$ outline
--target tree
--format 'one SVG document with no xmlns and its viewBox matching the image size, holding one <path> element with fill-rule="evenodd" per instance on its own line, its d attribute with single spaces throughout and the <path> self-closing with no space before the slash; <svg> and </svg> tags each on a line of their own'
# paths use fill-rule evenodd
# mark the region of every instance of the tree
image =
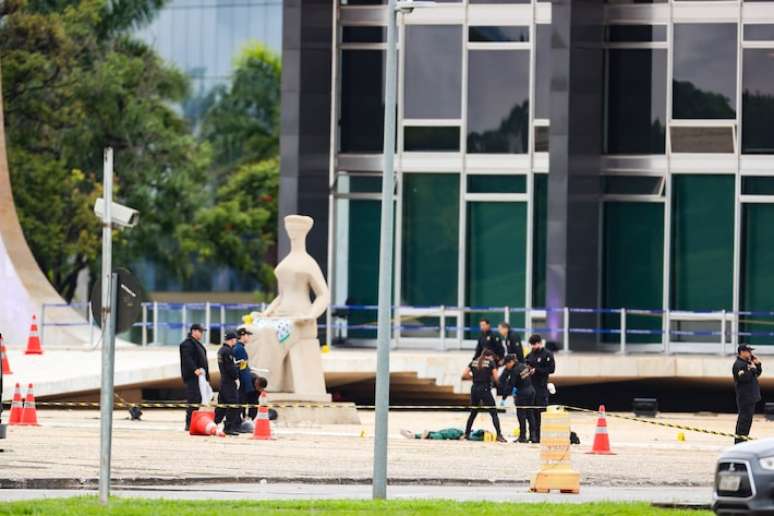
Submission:
<svg viewBox="0 0 774 516">
<path fill-rule="evenodd" d="M 127 31 L 148 21 L 161 5 L 163 0 L 6 0 L 0 8 L 0 56 L 2 60 L 9 162 L 15 201 L 25 234 L 39 265 L 63 296 L 70 301 L 75 290 L 78 273 L 86 267 L 94 270 L 99 250 L 99 223 L 89 210 L 100 193 L 103 148 L 110 146 L 116 150 L 116 198 L 142 211 L 142 225 L 116 236 L 116 262 L 128 264 L 141 258 L 150 259 L 170 273 L 184 278 L 193 268 L 187 252 L 191 247 L 188 227 L 204 200 L 209 148 L 194 139 L 186 122 L 169 106 L 187 96 L 188 82 L 181 72 L 163 63 L 151 49 L 130 37 Z"/>
</svg>

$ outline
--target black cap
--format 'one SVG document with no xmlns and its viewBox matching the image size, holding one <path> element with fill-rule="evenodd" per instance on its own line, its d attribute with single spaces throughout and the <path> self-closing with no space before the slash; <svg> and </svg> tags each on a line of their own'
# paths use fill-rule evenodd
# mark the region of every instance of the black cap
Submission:
<svg viewBox="0 0 774 516">
<path fill-rule="evenodd" d="M 755 349 L 751 347 L 746 345 L 739 345 L 737 349 L 737 353 L 740 353 L 744 351 L 752 351 Z"/>
<path fill-rule="evenodd" d="M 252 335 L 251 331 L 250 333 L 246 328 L 240 328 L 236 331 L 239 336 L 248 335 Z"/>
<path fill-rule="evenodd" d="M 190 332 L 192 332 L 196 330 L 203 332 L 205 332 L 206 331 L 204 327 L 201 324 L 195 323 L 193 324 L 192 324 L 190 328 Z"/>
<path fill-rule="evenodd" d="M 226 341 L 233 339 L 237 339 L 237 335 L 234 331 L 226 333 L 225 338 Z"/>
</svg>

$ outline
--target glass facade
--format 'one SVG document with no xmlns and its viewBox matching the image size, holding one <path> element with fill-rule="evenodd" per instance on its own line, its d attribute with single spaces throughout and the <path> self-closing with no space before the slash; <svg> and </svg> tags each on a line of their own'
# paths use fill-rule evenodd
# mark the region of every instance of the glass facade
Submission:
<svg viewBox="0 0 774 516">
<path fill-rule="evenodd" d="M 616 344 L 620 338 L 620 308 L 626 308 L 627 342 L 645 345 L 703 345 L 738 342 L 774 343 L 774 331 L 753 316 L 729 316 L 732 312 L 774 312 L 774 275 L 769 271 L 774 246 L 774 96 L 774 22 L 774 5 L 759 5 L 771 15 L 764 19 L 729 3 L 664 2 L 609 0 L 602 37 L 604 89 L 599 115 L 604 131 L 599 159 L 598 300 L 599 318 L 598 344 Z M 462 319 L 470 328 L 480 316 L 508 320 L 523 332 L 547 323 L 550 301 L 546 296 L 557 275 L 547 264 L 554 209 L 550 165 L 566 135 L 552 133 L 551 116 L 562 116 L 551 95 L 568 87 L 559 80 L 551 59 L 563 42 L 552 39 L 551 2 L 470 0 L 452 8 L 422 10 L 421 17 L 403 16 L 399 29 L 398 144 L 396 162 L 396 287 L 402 311 L 469 308 L 446 317 Z M 384 39 L 379 17 L 340 5 L 337 63 L 339 85 L 331 108 L 338 114 L 332 180 L 355 167 L 373 174 L 381 174 Z M 374 276 L 379 256 L 365 253 L 357 259 L 372 262 L 361 270 L 345 267 L 334 257 L 330 273 L 376 288 L 364 275 Z M 353 54 L 371 53 L 366 73 L 352 73 Z"/>
</svg>

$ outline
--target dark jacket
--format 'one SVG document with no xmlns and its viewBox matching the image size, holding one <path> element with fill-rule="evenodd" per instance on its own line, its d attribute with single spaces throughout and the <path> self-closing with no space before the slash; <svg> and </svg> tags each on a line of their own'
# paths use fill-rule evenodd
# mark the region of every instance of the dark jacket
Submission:
<svg viewBox="0 0 774 516">
<path fill-rule="evenodd" d="M 530 352 L 526 359 L 526 363 L 535 369 L 532 379 L 532 383 L 536 390 L 541 389 L 547 389 L 549 375 L 555 373 L 555 360 L 553 354 L 544 347 L 539 350 Z"/>
<path fill-rule="evenodd" d="M 241 342 L 238 341 L 233 349 L 233 354 L 236 361 L 243 361 L 239 366 L 240 392 L 245 393 L 252 393 L 255 389 L 250 370 L 248 366 L 248 355 L 244 346 Z"/>
<path fill-rule="evenodd" d="M 221 346 L 218 352 L 218 365 L 221 377 L 221 388 L 222 390 L 227 383 L 230 386 L 236 386 L 236 382 L 239 378 L 239 369 L 235 362 L 232 348 L 225 344 Z"/>
<path fill-rule="evenodd" d="M 519 392 L 534 391 L 532 384 L 531 376 L 529 373 L 529 368 L 526 364 L 518 363 L 511 369 L 504 368 L 501 372 L 499 386 L 501 394 L 504 400 L 513 393 L 514 388 Z"/>
<path fill-rule="evenodd" d="M 485 385 L 491 388 L 493 371 L 497 369 L 497 364 L 495 361 L 487 359 L 483 359 L 479 368 L 479 360 L 477 359 L 471 361 L 469 366 L 471 370 L 473 385 Z"/>
<path fill-rule="evenodd" d="M 490 329 L 488 332 L 483 333 L 479 336 L 477 346 L 473 358 L 475 361 L 483 353 L 484 349 L 491 349 L 497 357 L 498 361 L 503 358 L 503 349 L 498 335 Z"/>
<path fill-rule="evenodd" d="M 209 382 L 209 374 L 206 347 L 205 349 L 204 345 L 189 335 L 179 346 L 180 355 L 181 375 L 184 382 L 195 381 L 197 377 L 194 371 L 199 368 L 204 369 L 206 378 Z"/>
<path fill-rule="evenodd" d="M 506 354 L 515 354 L 519 363 L 524 363 L 525 362 L 522 344 L 518 334 L 511 330 L 506 338 L 498 335 L 501 345 L 501 346 Z"/>
<path fill-rule="evenodd" d="M 759 364 L 756 365 L 751 362 L 747 362 L 738 356 L 732 367 L 732 372 L 735 383 L 737 405 L 747 405 L 754 404 L 761 400 L 761 393 L 758 378 L 762 372 L 762 366 Z"/>
</svg>

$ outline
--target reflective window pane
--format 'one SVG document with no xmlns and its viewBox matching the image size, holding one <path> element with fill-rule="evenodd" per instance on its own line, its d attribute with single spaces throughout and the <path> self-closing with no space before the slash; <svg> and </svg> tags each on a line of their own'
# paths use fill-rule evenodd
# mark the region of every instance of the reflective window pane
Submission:
<svg viewBox="0 0 774 516">
<path fill-rule="evenodd" d="M 523 26 L 471 26 L 469 29 L 469 42 L 529 42 L 529 27 Z"/>
<path fill-rule="evenodd" d="M 347 43 L 378 43 L 386 41 L 386 27 L 378 26 L 346 26 L 342 28 L 342 42 Z"/>
<path fill-rule="evenodd" d="M 467 176 L 467 193 L 526 193 L 526 177 L 522 175 L 484 175 L 472 174 Z"/>
<path fill-rule="evenodd" d="M 746 41 L 774 41 L 774 24 L 744 24 L 743 36 Z"/>
<path fill-rule="evenodd" d="M 418 152 L 455 152 L 460 150 L 460 128 L 455 126 L 453 127 L 404 127 L 404 150 Z"/>
<path fill-rule="evenodd" d="M 469 4 L 529 4 L 531 0 L 469 0 Z"/>
<path fill-rule="evenodd" d="M 551 65 L 551 25 L 540 24 L 536 26 L 536 66 L 535 89 L 535 118 L 550 118 Z"/>
<path fill-rule="evenodd" d="M 774 241 L 771 222 L 774 218 L 774 204 L 743 204 L 742 209 L 742 252 L 741 297 L 740 301 L 742 310 L 759 311 L 774 311 L 774 269 L 771 265 L 774 261 Z M 768 334 L 773 331 L 769 318 L 754 316 L 743 317 L 742 332 L 751 334 L 740 337 L 744 343 L 766 345 L 771 344 L 772 338 Z"/>
<path fill-rule="evenodd" d="M 774 154 L 774 49 L 743 49 L 744 64 L 742 85 L 743 89 L 742 106 L 742 152 L 746 154 Z"/>
<path fill-rule="evenodd" d="M 383 92 L 384 75 L 383 50 L 343 50 L 342 54 L 341 71 L 341 86 L 340 147 L 342 152 L 381 152 L 383 145 L 384 101 Z"/>
<path fill-rule="evenodd" d="M 610 49 L 608 53 L 608 97 L 607 154 L 663 154 L 665 150 L 666 86 L 667 51 L 658 49 Z"/>
<path fill-rule="evenodd" d="M 749 176 L 747 177 L 742 177 L 742 194 L 747 195 L 774 195 L 774 177 L 758 176 Z"/>
<path fill-rule="evenodd" d="M 529 109 L 529 50 L 510 51 L 470 50 L 469 55 L 468 125 L 467 146 L 468 153 L 505 153 L 518 154 L 527 152 Z"/>
<path fill-rule="evenodd" d="M 607 27 L 607 41 L 612 42 L 643 42 L 666 41 L 666 25 L 612 25 Z"/>
<path fill-rule="evenodd" d="M 737 52 L 737 25 L 729 23 L 705 23 L 701 24 L 674 24 L 673 117 L 677 119 L 735 119 Z"/>
<path fill-rule="evenodd" d="M 550 127 L 546 126 L 536 126 L 534 129 L 534 152 L 549 152 L 550 132 Z"/>
<path fill-rule="evenodd" d="M 671 148 L 673 153 L 734 153 L 734 133 L 732 127 L 671 127 Z"/>
<path fill-rule="evenodd" d="M 658 176 L 602 176 L 602 191 L 607 194 L 630 195 L 658 195 L 662 192 L 663 178 Z"/>
<path fill-rule="evenodd" d="M 406 27 L 405 94 L 405 118 L 461 118 L 462 27 L 458 26 L 432 26 L 410 25 Z"/>
</svg>

